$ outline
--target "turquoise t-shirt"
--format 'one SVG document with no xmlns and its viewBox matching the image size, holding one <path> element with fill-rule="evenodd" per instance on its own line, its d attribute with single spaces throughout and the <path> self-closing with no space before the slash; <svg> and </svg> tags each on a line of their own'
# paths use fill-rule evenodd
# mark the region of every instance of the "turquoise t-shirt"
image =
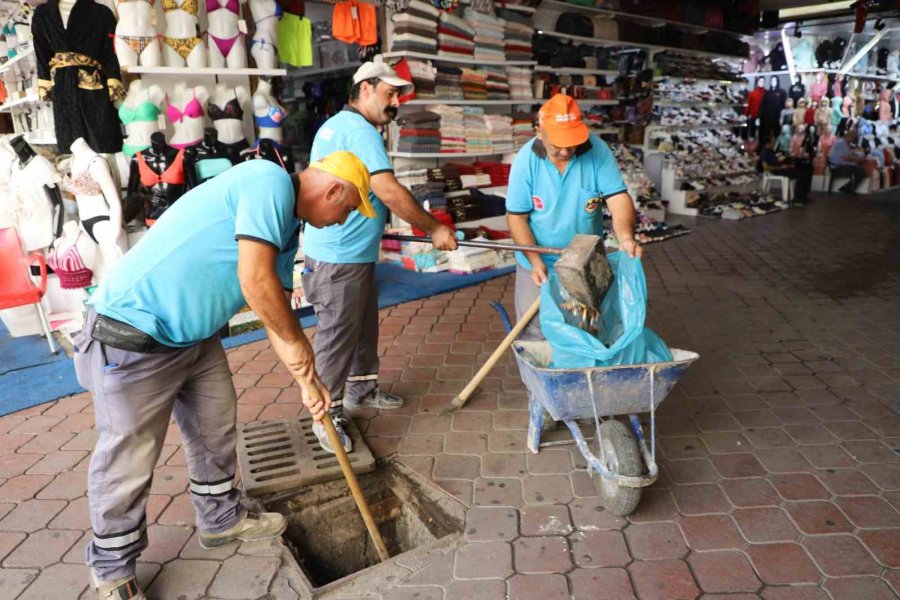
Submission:
<svg viewBox="0 0 900 600">
<path fill-rule="evenodd" d="M 627 191 L 614 155 L 605 142 L 591 133 L 588 141 L 575 152 L 562 175 L 547 157 L 541 142 L 536 137 L 519 150 L 511 166 L 506 203 L 508 214 L 529 215 L 528 222 L 539 246 L 564 247 L 570 243 L 575 234 L 587 234 L 602 235 L 604 230 L 602 206 L 603 199 Z M 523 253 L 516 252 L 517 262 L 530 271 L 531 264 Z M 542 255 L 546 265 L 552 269 L 558 257 L 553 255 Z"/>
<path fill-rule="evenodd" d="M 292 290 L 293 266 L 298 247 L 300 222 L 295 215 L 296 194 L 289 174 L 270 161 L 256 160 L 237 165 L 185 194 L 167 210 L 135 247 L 131 248 L 88 300 L 98 313 L 128 323 L 167 346 L 187 347 L 212 336 L 245 304 L 237 273 L 238 238 L 254 239 L 270 244 L 279 250 L 276 267 L 284 288 Z"/>
<path fill-rule="evenodd" d="M 384 204 L 370 190 L 370 199 L 376 214 L 376 218 L 367 218 L 357 211 L 353 211 L 343 225 L 333 225 L 322 229 L 307 225 L 304 232 L 303 254 L 319 261 L 330 263 L 373 263 L 378 260 L 380 241 L 385 225 L 388 211 Z M 335 151 L 341 150 L 353 152 L 366 166 L 371 176 L 393 171 L 381 134 L 356 109 L 346 108 L 325 122 L 316 134 L 312 145 L 310 160 L 315 161 Z"/>
</svg>

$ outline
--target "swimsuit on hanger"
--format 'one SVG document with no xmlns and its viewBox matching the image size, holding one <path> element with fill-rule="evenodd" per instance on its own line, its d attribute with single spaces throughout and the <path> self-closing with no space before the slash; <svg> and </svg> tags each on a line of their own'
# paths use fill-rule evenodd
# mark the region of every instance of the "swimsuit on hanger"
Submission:
<svg viewBox="0 0 900 600">
<path fill-rule="evenodd" d="M 163 36 L 162 41 L 175 51 L 186 61 L 188 57 L 197 45 L 199 45 L 202 41 L 201 37 L 178 38 Z"/>
<path fill-rule="evenodd" d="M 150 188 L 161 183 L 176 185 L 185 183 L 185 178 L 183 165 L 184 151 L 180 149 L 175 159 L 166 169 L 162 174 L 156 173 L 146 162 L 141 152 L 137 153 L 138 168 L 141 182 L 145 187 Z"/>
<path fill-rule="evenodd" d="M 225 58 L 228 57 L 237 40 L 243 37 L 243 34 L 239 33 L 230 38 L 226 38 L 218 37 L 208 32 L 206 32 L 207 37 L 212 40 L 215 45 L 218 49 L 220 54 Z"/>
<path fill-rule="evenodd" d="M 166 113 L 169 120 L 173 123 L 181 123 L 185 117 L 196 119 L 201 118 L 204 114 L 202 106 L 196 95 L 196 91 L 193 91 L 193 98 L 181 110 L 169 102 L 166 108 Z"/>
<path fill-rule="evenodd" d="M 262 117 L 254 115 L 254 119 L 257 127 L 276 128 L 281 127 L 281 122 L 285 115 L 285 111 L 276 105 L 270 105 L 266 115 L 262 116 Z"/>
<path fill-rule="evenodd" d="M 217 121 L 223 119 L 233 119 L 242 120 L 244 114 L 236 95 L 236 91 L 234 91 L 234 98 L 225 103 L 224 107 L 220 107 L 212 102 L 208 103 L 207 111 L 212 121 Z"/>
<path fill-rule="evenodd" d="M 77 241 L 81 236 L 80 230 L 74 242 L 61 255 L 58 248 L 54 247 L 48 255 L 47 262 L 57 274 L 63 289 L 79 289 L 91 285 L 92 271 L 86 267 L 77 248 Z"/>
<path fill-rule="evenodd" d="M 160 113 L 160 109 L 155 103 L 150 100 L 149 89 L 146 92 L 147 96 L 147 100 L 139 104 L 133 109 L 123 103 L 120 107 L 118 112 L 121 122 L 126 126 L 134 122 L 156 122 Z"/>
<path fill-rule="evenodd" d="M 195 16 L 198 14 L 199 4 L 199 0 L 184 0 L 180 4 L 175 0 L 162 0 L 162 6 L 165 13 L 175 10 L 181 10 L 187 13 Z"/>
</svg>

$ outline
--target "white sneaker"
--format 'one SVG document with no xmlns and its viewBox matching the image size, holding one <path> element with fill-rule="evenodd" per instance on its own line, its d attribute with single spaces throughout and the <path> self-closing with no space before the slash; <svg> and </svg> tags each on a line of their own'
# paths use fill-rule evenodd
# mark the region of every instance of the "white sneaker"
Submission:
<svg viewBox="0 0 900 600">
<path fill-rule="evenodd" d="M 322 449 L 331 454 L 336 454 L 336 453 L 329 439 L 324 425 L 320 422 L 314 422 L 312 429 L 318 440 Z M 333 423 L 344 450 L 349 454 L 352 450 L 352 441 L 348 434 L 343 430 L 344 419 L 341 417 L 332 417 Z"/>
</svg>

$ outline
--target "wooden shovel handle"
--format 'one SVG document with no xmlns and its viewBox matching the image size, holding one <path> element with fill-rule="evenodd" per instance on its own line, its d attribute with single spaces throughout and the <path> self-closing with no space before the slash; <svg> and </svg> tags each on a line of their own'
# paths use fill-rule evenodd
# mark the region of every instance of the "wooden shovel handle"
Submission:
<svg viewBox="0 0 900 600">
<path fill-rule="evenodd" d="M 339 436 L 329 413 L 326 411 L 322 421 L 331 445 L 334 449 L 341 469 L 369 533 L 372 539 L 379 557 L 382 562 L 390 558 L 387 548 L 381 536 L 346 452 L 343 448 Z M 310 385 L 305 381 L 301 381 L 301 384 L 309 395 L 314 399 L 322 399 L 318 389 L 315 385 Z"/>
</svg>

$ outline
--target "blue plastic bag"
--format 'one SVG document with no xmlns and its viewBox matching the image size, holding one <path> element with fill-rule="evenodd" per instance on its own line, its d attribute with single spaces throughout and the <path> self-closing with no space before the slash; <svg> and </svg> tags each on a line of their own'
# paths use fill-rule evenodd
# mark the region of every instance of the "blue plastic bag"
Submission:
<svg viewBox="0 0 900 600">
<path fill-rule="evenodd" d="M 600 332 L 596 336 L 566 322 L 563 312 L 559 306 L 563 302 L 556 273 L 551 273 L 548 281 L 541 289 L 540 323 L 543 334 L 552 347 L 553 360 L 550 366 L 554 368 L 582 368 L 672 361 L 672 355 L 664 341 L 644 326 L 647 301 L 646 281 L 640 259 L 628 257 L 626 253 L 620 251 L 607 255 L 614 277 L 613 282 L 600 307 L 601 317 Z"/>
</svg>

